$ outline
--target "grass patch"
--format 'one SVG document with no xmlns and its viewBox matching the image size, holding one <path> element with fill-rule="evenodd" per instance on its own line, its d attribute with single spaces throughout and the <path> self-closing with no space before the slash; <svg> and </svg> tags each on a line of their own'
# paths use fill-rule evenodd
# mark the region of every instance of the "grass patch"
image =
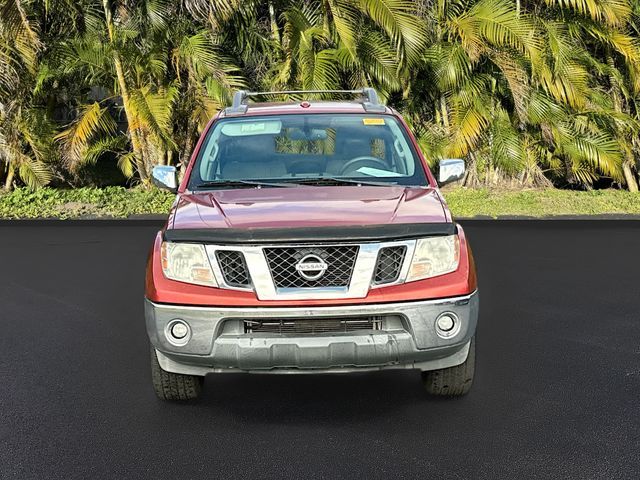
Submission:
<svg viewBox="0 0 640 480">
<path fill-rule="evenodd" d="M 81 188 L 72 190 L 44 188 L 34 191 L 23 188 L 15 190 L 9 193 L 0 193 L 0 218 L 59 218 L 63 219 L 74 218 L 88 218 L 111 217 L 122 218 L 138 214 L 167 214 L 175 197 L 170 193 L 156 189 L 146 190 L 141 188 L 127 189 L 120 187 L 107 187 L 102 189 L 96 188 Z"/>
<path fill-rule="evenodd" d="M 508 190 L 451 188 L 443 191 L 454 217 L 498 216 L 530 216 L 535 217 L 561 215 L 640 214 L 640 194 L 617 190 L 598 190 L 582 192 L 551 189 L 533 190 Z M 83 188 L 71 190 L 44 188 L 33 192 L 23 188 L 9 193 L 0 193 L 0 218 L 93 218 L 108 217 L 123 218 L 138 214 L 167 214 L 175 195 L 157 189 L 147 190 L 140 188 L 107 187 L 102 189 L 94 188 Z"/>
<path fill-rule="evenodd" d="M 531 216 L 536 217 L 566 215 L 636 214 L 640 214 L 640 194 L 619 190 L 612 190 L 572 191 L 555 189 L 517 190 L 478 189 L 455 188 L 443 190 L 443 193 L 452 212 L 455 217 L 463 217 L 486 216 L 494 217 L 505 216 Z"/>
</svg>

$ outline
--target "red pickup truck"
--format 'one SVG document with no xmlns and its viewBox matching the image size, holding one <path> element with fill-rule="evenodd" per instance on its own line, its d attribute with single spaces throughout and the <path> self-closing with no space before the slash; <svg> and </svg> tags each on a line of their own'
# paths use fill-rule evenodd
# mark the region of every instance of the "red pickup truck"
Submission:
<svg viewBox="0 0 640 480">
<path fill-rule="evenodd" d="M 153 183 L 177 194 L 165 227 L 158 233 L 149 256 L 146 275 L 145 317 L 150 340 L 152 380 L 157 396 L 167 400 L 186 400 L 199 396 L 205 374 L 228 372 L 275 373 L 323 373 L 410 369 L 419 370 L 428 393 L 446 396 L 466 395 L 472 384 L 475 365 L 475 333 L 478 314 L 478 295 L 474 261 L 464 231 L 453 219 L 414 137 L 398 112 L 381 104 L 373 88 L 352 91 L 236 92 L 232 106 L 223 110 L 208 124 L 179 183 L 175 167 L 158 165 L 153 171 Z M 439 162 L 439 184 L 460 179 L 465 171 L 462 159 Z M 249 99 L 277 95 L 303 100 L 260 104 Z M 317 95 L 352 95 L 354 101 L 320 101 L 310 99 Z"/>
</svg>

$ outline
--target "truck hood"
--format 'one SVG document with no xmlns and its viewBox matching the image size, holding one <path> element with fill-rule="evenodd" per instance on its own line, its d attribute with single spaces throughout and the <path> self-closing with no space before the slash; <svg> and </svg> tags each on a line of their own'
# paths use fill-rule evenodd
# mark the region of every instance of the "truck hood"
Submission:
<svg viewBox="0 0 640 480">
<path fill-rule="evenodd" d="M 413 223 L 433 223 L 450 221 L 449 215 L 438 192 L 432 188 L 392 186 L 387 187 L 359 186 L 311 186 L 296 188 L 271 188 L 220 190 L 179 194 L 168 224 L 176 229 L 195 228 L 253 228 L 312 227 L 351 225 L 371 225 Z"/>
</svg>

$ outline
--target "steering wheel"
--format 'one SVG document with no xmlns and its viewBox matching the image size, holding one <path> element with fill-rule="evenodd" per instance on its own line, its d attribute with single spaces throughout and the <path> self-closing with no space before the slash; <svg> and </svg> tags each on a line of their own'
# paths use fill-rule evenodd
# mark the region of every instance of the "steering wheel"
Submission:
<svg viewBox="0 0 640 480">
<path fill-rule="evenodd" d="M 346 162 L 340 171 L 340 175 L 344 175 L 348 172 L 357 171 L 357 168 L 352 168 L 356 165 L 361 163 L 366 165 L 367 164 L 373 164 L 377 167 L 380 167 L 385 170 L 389 168 L 386 162 L 379 158 L 365 155 L 356 157 Z"/>
</svg>

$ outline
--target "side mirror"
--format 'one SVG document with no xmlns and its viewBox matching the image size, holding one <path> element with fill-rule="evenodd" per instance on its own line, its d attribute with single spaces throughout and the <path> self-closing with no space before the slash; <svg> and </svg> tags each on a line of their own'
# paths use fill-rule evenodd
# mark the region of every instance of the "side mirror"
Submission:
<svg viewBox="0 0 640 480">
<path fill-rule="evenodd" d="M 461 159 L 444 159 L 439 162 L 438 184 L 442 186 L 448 183 L 462 179 L 465 173 L 465 162 Z"/>
<path fill-rule="evenodd" d="M 151 178 L 153 184 L 162 189 L 168 190 L 174 193 L 177 192 L 178 185 L 177 178 L 177 169 L 173 166 L 157 165 L 153 167 Z"/>
</svg>

